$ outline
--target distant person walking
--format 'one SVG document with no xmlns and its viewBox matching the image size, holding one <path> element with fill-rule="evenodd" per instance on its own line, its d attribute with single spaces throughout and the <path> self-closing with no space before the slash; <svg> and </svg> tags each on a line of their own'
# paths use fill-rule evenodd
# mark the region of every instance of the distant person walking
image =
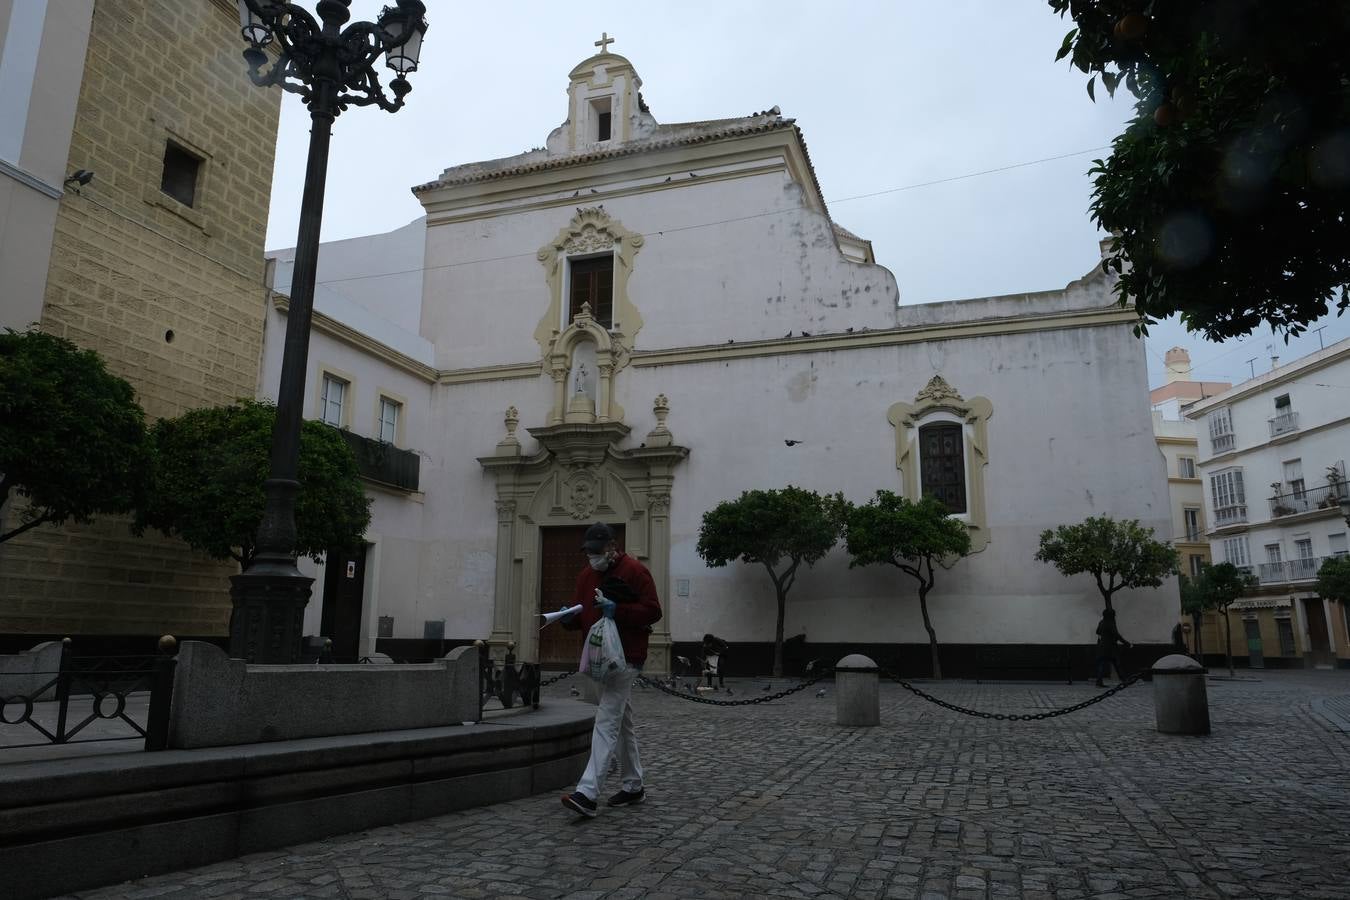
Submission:
<svg viewBox="0 0 1350 900">
<path fill-rule="evenodd" d="M 1103 678 L 1108 676 L 1113 666 L 1120 681 L 1125 681 L 1125 676 L 1119 664 L 1117 644 L 1128 648 L 1133 645 L 1119 633 L 1116 624 L 1116 615 L 1114 609 L 1106 609 L 1096 629 L 1097 641 L 1096 686 L 1104 687 Z"/>
<path fill-rule="evenodd" d="M 577 577 L 573 604 L 583 606 L 580 612 L 561 620 L 565 628 L 589 630 L 602 616 L 615 621 L 629 668 L 621 674 L 607 677 L 602 685 L 592 733 L 591 756 L 575 791 L 561 798 L 564 806 L 581 816 L 595 817 L 600 787 L 617 750 L 622 789 L 607 800 L 609 807 L 642 803 L 646 798 L 630 700 L 633 685 L 646 659 L 651 627 L 663 617 L 653 577 L 643 564 L 619 550 L 611 527 L 599 522 L 587 528 L 581 547 L 588 561 Z"/>
<path fill-rule="evenodd" d="M 708 687 L 712 689 L 714 677 L 719 681 L 717 686 L 720 690 L 725 688 L 723 661 L 728 647 L 727 642 L 709 633 L 704 635 L 702 641 L 702 651 L 704 659 L 704 673 L 706 677 Z"/>
</svg>

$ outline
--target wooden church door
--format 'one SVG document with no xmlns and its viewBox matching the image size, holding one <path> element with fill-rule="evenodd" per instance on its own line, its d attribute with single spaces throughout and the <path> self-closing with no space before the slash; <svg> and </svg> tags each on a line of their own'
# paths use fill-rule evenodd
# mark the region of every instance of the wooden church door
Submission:
<svg viewBox="0 0 1350 900">
<path fill-rule="evenodd" d="M 588 525 L 540 528 L 541 542 L 541 561 L 540 592 L 538 612 L 555 610 L 572 604 L 578 574 L 587 561 L 580 548 Z M 539 632 L 538 662 L 545 667 L 554 668 L 576 667 L 579 660 L 584 634 L 581 630 L 567 630 L 556 622 Z M 624 525 L 612 525 L 620 550 L 624 545 Z M 540 620 L 536 618 L 532 627 L 537 627 Z"/>
</svg>

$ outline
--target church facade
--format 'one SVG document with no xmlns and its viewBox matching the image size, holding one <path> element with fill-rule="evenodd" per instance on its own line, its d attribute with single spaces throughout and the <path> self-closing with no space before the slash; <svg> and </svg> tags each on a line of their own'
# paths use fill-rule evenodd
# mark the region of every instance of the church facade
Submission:
<svg viewBox="0 0 1350 900">
<path fill-rule="evenodd" d="M 487 640 L 498 655 L 511 645 L 521 659 L 564 665 L 575 658 L 574 638 L 539 628 L 538 613 L 570 599 L 586 524 L 607 521 L 654 574 L 666 613 L 653 635 L 650 668 L 661 670 L 707 631 L 729 640 L 748 669 L 772 643 L 775 603 L 770 581 L 760 567 L 707 568 L 694 551 L 703 512 L 745 490 L 796 485 L 865 503 L 877 489 L 941 496 L 970 530 L 974 552 L 939 576 L 929 604 L 940 643 L 965 649 L 1007 644 L 1088 645 L 1101 608 L 1091 578 L 1068 579 L 1033 558 L 1041 530 L 1096 514 L 1136 519 L 1170 536 L 1165 467 L 1152 437 L 1144 349 L 1099 267 L 1062 290 L 905 306 L 892 272 L 875 263 L 870 243 L 832 222 L 800 128 L 776 108 L 741 118 L 661 125 L 646 106 L 638 74 L 626 58 L 602 51 L 571 70 L 566 119 L 540 148 L 513 157 L 452 167 L 413 190 L 426 216 L 392 233 L 326 244 L 321 253 L 306 413 L 415 458 L 416 482 L 371 482 L 374 515 L 364 550 L 318 567 L 306 631 L 343 635 L 338 655 L 423 655 L 439 641 Z M 842 547 L 798 578 L 788 600 L 786 632 L 825 655 L 840 647 L 901 647 L 926 643 L 914 588 L 897 570 L 849 569 Z M 1122 632 L 1137 644 L 1165 643 L 1176 616 L 1175 584 L 1119 600 Z M 264 350 L 263 391 L 274 390 L 279 369 L 291 254 L 278 254 Z"/>
</svg>

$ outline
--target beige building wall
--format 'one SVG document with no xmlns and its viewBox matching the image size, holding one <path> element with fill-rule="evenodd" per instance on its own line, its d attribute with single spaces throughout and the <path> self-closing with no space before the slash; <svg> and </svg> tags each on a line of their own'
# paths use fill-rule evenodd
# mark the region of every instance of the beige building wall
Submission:
<svg viewBox="0 0 1350 900">
<path fill-rule="evenodd" d="M 42 328 L 102 354 L 112 371 L 130 381 L 151 420 L 256 395 L 264 319 L 263 248 L 281 91 L 256 87 L 247 78 L 234 3 L 223 0 L 119 0 L 95 5 L 68 164 L 95 172 L 92 184 L 60 200 L 41 319 Z M 175 540 L 131 537 L 124 521 L 104 519 L 88 527 L 38 528 L 0 546 L 0 631 L 37 633 L 222 635 L 230 612 L 227 577 L 237 569 L 202 558 Z M 189 207 L 160 190 L 169 142 L 198 160 L 194 202 Z"/>
</svg>

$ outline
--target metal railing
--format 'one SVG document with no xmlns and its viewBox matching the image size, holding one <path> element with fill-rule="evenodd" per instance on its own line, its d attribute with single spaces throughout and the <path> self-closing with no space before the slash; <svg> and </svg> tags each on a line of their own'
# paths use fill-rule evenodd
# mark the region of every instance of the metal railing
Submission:
<svg viewBox="0 0 1350 900">
<path fill-rule="evenodd" d="M 123 656 L 75 657 L 70 637 L 63 640 L 58 670 L 18 673 L 7 678 L 24 678 L 28 689 L 11 694 L 0 677 L 0 726 L 26 725 L 37 738 L 29 743 L 11 743 L 7 738 L 0 746 L 0 752 L 8 748 L 143 738 L 145 751 L 166 750 L 170 703 L 177 660 L 171 651 L 158 656 Z M 150 694 L 143 722 L 137 719 L 138 712 L 127 708 L 133 694 Z M 100 736 L 84 731 L 96 722 L 109 723 L 115 733 Z"/>
<path fill-rule="evenodd" d="M 1261 584 L 1286 583 L 1316 580 L 1323 561 L 1331 557 L 1309 557 L 1270 563 L 1260 564 L 1257 568 L 1257 576 Z"/>
<path fill-rule="evenodd" d="M 1217 507 L 1214 512 L 1214 522 L 1217 527 L 1247 522 L 1247 508 L 1245 504 L 1241 504 L 1223 507 Z"/>
<path fill-rule="evenodd" d="M 1275 518 L 1322 509 L 1338 510 L 1340 498 L 1344 489 L 1341 483 L 1320 487 L 1310 488 L 1269 498 L 1271 516 Z"/>
<path fill-rule="evenodd" d="M 1298 430 L 1298 412 L 1289 412 L 1275 416 L 1269 420 L 1270 433 L 1271 437 L 1275 437 L 1284 434 Z"/>
<path fill-rule="evenodd" d="M 1228 451 L 1233 450 L 1235 446 L 1235 435 L 1231 432 L 1226 434 L 1212 435 L 1210 436 L 1212 454 L 1216 454 Z"/>
</svg>

